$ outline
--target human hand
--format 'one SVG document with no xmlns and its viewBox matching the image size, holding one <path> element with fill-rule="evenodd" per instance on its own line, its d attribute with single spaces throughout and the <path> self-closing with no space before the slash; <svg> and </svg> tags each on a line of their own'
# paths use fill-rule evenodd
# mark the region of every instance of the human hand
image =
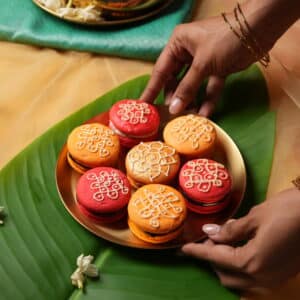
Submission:
<svg viewBox="0 0 300 300">
<path fill-rule="evenodd" d="M 267 201 L 251 209 L 248 215 L 242 218 L 229 221 L 222 226 L 211 224 L 204 225 L 203 230 L 207 233 L 209 238 L 206 242 L 197 244 L 193 243 L 183 246 L 182 251 L 186 254 L 201 259 L 210 261 L 213 265 L 223 285 L 232 288 L 246 290 L 258 287 L 270 287 L 277 285 L 300 272 L 300 191 L 296 189 L 289 189 L 278 194 Z M 237 242 L 248 241 L 242 246 L 237 246 Z"/>
<path fill-rule="evenodd" d="M 170 105 L 169 109 L 171 113 L 175 114 L 181 112 L 190 103 L 195 99 L 200 86 L 204 79 L 209 76 L 206 92 L 206 96 L 198 113 L 208 117 L 213 110 L 222 90 L 226 76 L 231 73 L 239 71 L 245 68 L 255 60 L 251 54 L 241 43 L 221 17 L 214 17 L 208 19 L 191 23 L 180 25 L 176 27 L 173 34 L 168 43 L 155 64 L 151 78 L 141 98 L 143 100 L 152 103 L 159 93 L 161 89 L 165 89 L 166 100 L 166 104 Z M 180 82 L 177 81 L 177 77 L 180 72 L 186 66 L 190 66 L 186 74 Z M 226 17 L 232 21 L 233 16 L 229 14 Z"/>
</svg>

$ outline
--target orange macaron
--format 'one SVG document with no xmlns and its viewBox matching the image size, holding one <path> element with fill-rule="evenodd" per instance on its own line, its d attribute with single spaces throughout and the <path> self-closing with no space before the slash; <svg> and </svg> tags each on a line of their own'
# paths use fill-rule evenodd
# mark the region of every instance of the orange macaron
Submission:
<svg viewBox="0 0 300 300">
<path fill-rule="evenodd" d="M 171 183 L 178 173 L 180 166 L 180 157 L 176 150 L 172 147 L 160 141 L 154 141 L 152 142 L 140 143 L 129 151 L 126 157 L 125 163 L 128 178 L 133 187 L 138 188 L 146 184 L 157 183 L 166 184 Z"/>
<path fill-rule="evenodd" d="M 70 134 L 67 141 L 68 154 L 67 158 L 70 165 L 74 170 L 80 173 L 83 173 L 92 168 L 96 167 L 111 166 L 116 166 L 120 152 L 120 144 L 118 136 L 108 127 L 99 123 L 90 123 L 92 124 L 87 124 L 76 127 Z"/>
<path fill-rule="evenodd" d="M 165 243 L 174 239 L 182 233 L 184 224 L 187 214 L 185 200 L 182 194 L 172 187 L 160 184 L 150 184 L 142 187 L 133 194 L 128 205 L 128 224 L 131 231 L 135 236 L 144 241 L 155 244 Z"/>
<path fill-rule="evenodd" d="M 189 158 L 210 157 L 213 152 L 215 147 L 217 134 L 216 135 L 216 130 L 212 122 L 205 118 L 198 115 L 188 114 L 190 115 L 181 116 L 172 120 L 166 126 L 163 132 L 163 137 L 165 142 L 170 145 L 176 149 L 178 153 Z"/>
</svg>

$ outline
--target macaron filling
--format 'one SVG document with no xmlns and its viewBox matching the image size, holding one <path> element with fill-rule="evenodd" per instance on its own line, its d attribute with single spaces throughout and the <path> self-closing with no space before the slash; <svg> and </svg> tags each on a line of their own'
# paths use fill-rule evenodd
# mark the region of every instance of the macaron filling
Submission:
<svg viewBox="0 0 300 300">
<path fill-rule="evenodd" d="M 158 129 L 155 131 L 151 132 L 148 134 L 141 135 L 137 135 L 127 134 L 123 132 L 117 128 L 116 127 L 112 121 L 110 119 L 109 124 L 109 126 L 114 132 L 116 134 L 123 137 L 127 137 L 135 139 L 148 138 L 153 136 L 157 134 L 158 133 Z"/>
<path fill-rule="evenodd" d="M 104 212 L 106 213 L 100 212 L 102 213 L 92 211 L 88 209 L 79 203 L 78 202 L 78 207 L 90 217 L 91 217 L 97 220 L 101 221 L 104 219 L 110 220 L 110 219 L 115 217 L 120 218 L 124 216 L 127 212 L 125 206 L 124 208 L 114 212 Z"/>
<path fill-rule="evenodd" d="M 72 156 L 68 151 L 68 159 L 69 159 L 75 164 L 81 168 L 88 170 L 92 167 L 90 167 L 85 165 L 80 162 L 73 157 Z"/>
</svg>

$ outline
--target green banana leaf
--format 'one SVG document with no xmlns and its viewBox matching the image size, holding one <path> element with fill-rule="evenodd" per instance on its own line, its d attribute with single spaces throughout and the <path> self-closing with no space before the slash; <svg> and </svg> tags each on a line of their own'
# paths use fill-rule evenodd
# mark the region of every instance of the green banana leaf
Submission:
<svg viewBox="0 0 300 300">
<path fill-rule="evenodd" d="M 177 255 L 175 251 L 147 251 L 131 249 L 112 244 L 93 235 L 77 223 L 68 213 L 60 200 L 55 183 L 55 168 L 58 154 L 66 140 L 68 133 L 76 126 L 97 114 L 108 109 L 115 101 L 125 98 L 138 98 L 148 79 L 147 75 L 130 81 L 111 91 L 53 127 L 24 150 L 0 171 L 0 206 L 4 206 L 6 212 L 5 225 L 0 227 L 0 299 L 40 299 L 77 299 L 145 299 L 203 299 L 207 300 L 230 299 L 237 299 L 239 296 L 221 286 L 217 278 L 210 270 L 208 264 L 189 258 Z M 228 79 L 222 100 L 214 119 L 231 135 L 241 150 L 246 162 L 248 173 L 248 186 L 247 195 L 242 208 L 243 213 L 255 203 L 264 200 L 271 166 L 274 141 L 275 123 L 274 113 L 268 112 L 268 96 L 264 79 L 257 67 L 253 66 L 247 70 L 232 76 Z M 82 253 L 94 255 L 100 271 L 100 278 L 96 280 L 88 279 L 84 291 L 78 290 L 71 285 L 70 276 L 76 267 L 76 257 Z"/>
</svg>

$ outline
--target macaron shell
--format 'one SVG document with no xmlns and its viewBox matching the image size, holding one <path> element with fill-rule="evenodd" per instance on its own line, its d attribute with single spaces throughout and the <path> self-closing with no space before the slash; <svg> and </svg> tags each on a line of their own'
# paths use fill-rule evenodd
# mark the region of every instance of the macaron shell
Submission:
<svg viewBox="0 0 300 300">
<path fill-rule="evenodd" d="M 232 184 L 231 177 L 224 165 L 218 162 L 208 159 L 196 159 L 187 162 L 183 166 L 180 171 L 179 176 L 179 184 L 182 190 L 186 196 L 192 199 L 197 202 L 208 203 L 213 203 L 218 201 L 222 199 L 230 192 Z"/>
<path fill-rule="evenodd" d="M 77 205 L 82 214 L 91 219 L 95 222 L 100 223 L 113 223 L 118 221 L 122 219 L 127 213 L 126 208 L 123 208 L 123 209 L 112 214 L 110 214 L 104 215 L 106 214 L 101 215 L 97 215 L 93 213 L 88 210 L 83 206 L 79 203 L 77 203 Z"/>
<path fill-rule="evenodd" d="M 139 100 L 135 100 L 125 99 L 114 104 L 110 109 L 109 114 L 110 120 L 117 129 L 126 135 L 133 137 L 141 137 L 149 135 L 154 135 L 158 130 L 160 122 L 160 117 L 157 108 L 153 105 Z"/>
<path fill-rule="evenodd" d="M 112 213 L 120 210 L 126 206 L 131 196 L 131 191 L 129 182 L 126 176 L 119 170 L 107 167 L 98 167 L 90 170 L 80 177 L 76 189 L 77 201 L 88 210 L 95 214 L 108 213 Z"/>
<path fill-rule="evenodd" d="M 151 185 L 146 185 L 137 190 L 132 196 L 128 205 L 128 215 L 130 220 L 143 231 L 156 234 L 163 234 L 171 232 L 180 227 L 183 223 L 187 214 L 185 199 L 182 194 L 170 186 L 158 184 L 149 184 Z"/>
<path fill-rule="evenodd" d="M 119 137 L 108 127 L 104 125 L 97 123 L 93 123 L 91 124 L 86 124 L 75 128 L 70 134 L 68 138 L 67 144 L 68 150 L 73 159 L 84 166 L 91 168 L 101 166 L 113 166 L 117 163 L 120 150 L 120 146 Z"/>
<path fill-rule="evenodd" d="M 183 232 L 184 227 L 182 226 L 175 230 L 169 233 L 167 233 L 163 235 L 159 235 L 155 236 L 151 235 L 144 231 L 140 228 L 133 222 L 129 219 L 128 220 L 128 225 L 132 233 L 138 238 L 146 242 L 154 244 L 159 244 L 168 242 L 175 239 L 176 238 Z"/>
<path fill-rule="evenodd" d="M 180 156 L 173 147 L 169 146 L 162 142 L 158 141 L 151 142 L 141 143 L 133 148 L 129 151 L 126 157 L 125 163 L 127 174 L 131 179 L 139 183 L 147 184 L 154 183 L 161 183 L 166 184 L 171 182 L 177 174 L 179 170 L 180 166 Z"/>
<path fill-rule="evenodd" d="M 169 145 L 173 146 L 179 153 L 190 158 L 209 157 L 211 156 L 215 148 L 216 136 L 216 131 L 212 123 L 207 119 L 203 117 L 196 115 L 187 115 L 176 118 L 168 123 L 165 127 L 163 134 L 164 141 Z"/>
<path fill-rule="evenodd" d="M 192 202 L 187 199 L 187 200 L 186 204 L 188 209 L 196 213 L 201 214 L 210 214 L 217 213 L 221 211 L 226 208 L 229 204 L 230 200 L 230 194 L 226 196 L 225 196 L 224 200 L 214 205 L 208 206 L 202 206 Z"/>
</svg>

